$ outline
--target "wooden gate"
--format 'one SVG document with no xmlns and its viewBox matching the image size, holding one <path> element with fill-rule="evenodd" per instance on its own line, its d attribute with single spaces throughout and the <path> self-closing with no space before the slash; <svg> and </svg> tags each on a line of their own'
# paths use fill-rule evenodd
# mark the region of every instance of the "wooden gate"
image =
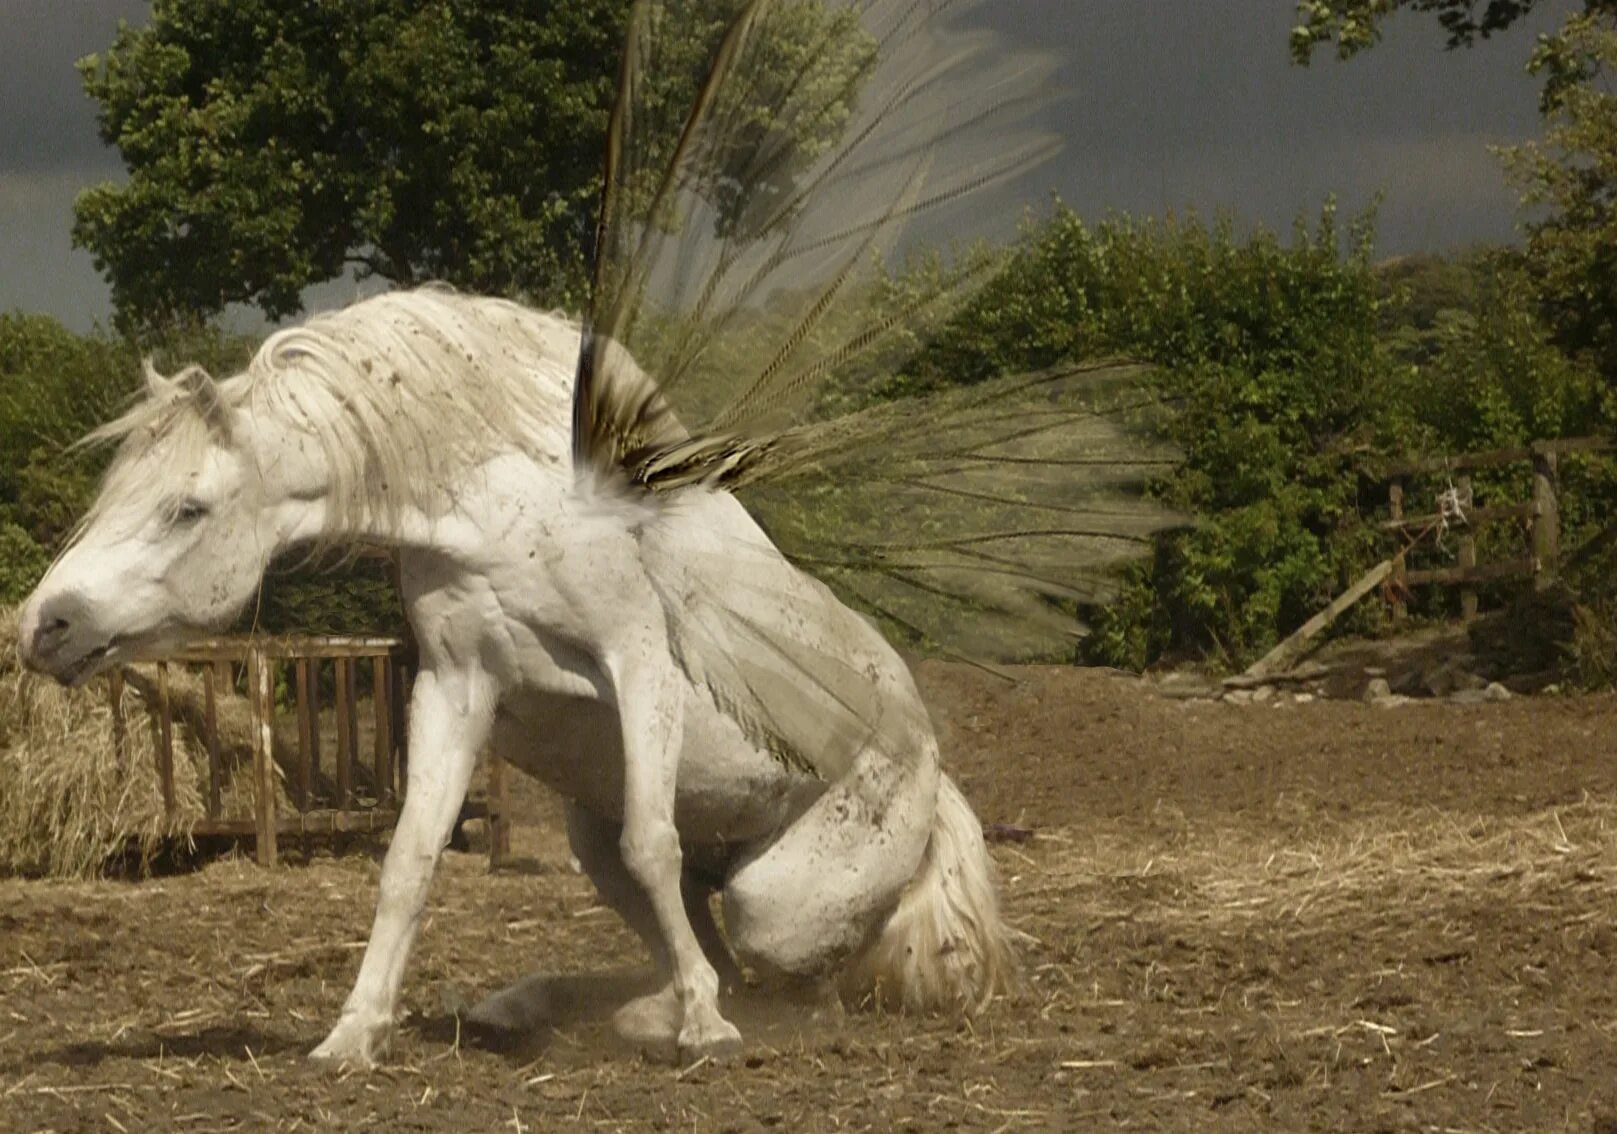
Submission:
<svg viewBox="0 0 1617 1134">
<path fill-rule="evenodd" d="M 198 738 L 206 753 L 205 815 L 191 828 L 194 835 L 255 836 L 259 863 L 275 862 L 279 836 L 314 836 L 385 830 L 396 822 L 404 780 L 406 708 L 410 677 L 403 642 L 393 638 L 255 637 L 200 640 L 146 661 L 156 670 L 144 694 L 153 708 L 157 732 L 157 771 L 166 814 L 175 819 L 175 727 L 172 694 L 176 668 L 201 672 L 203 704 Z M 227 813 L 222 797 L 225 769 L 220 742 L 220 709 L 224 697 L 235 697 L 239 688 L 244 694 L 250 725 L 252 814 Z M 121 709 L 123 684 L 149 680 L 138 670 L 128 666 L 110 676 L 114 734 L 121 748 L 129 728 Z M 278 706 L 288 703 L 296 718 L 295 743 L 277 742 Z M 334 689 L 329 722 L 321 710 L 322 686 Z M 360 673 L 369 692 L 369 713 L 361 707 Z M 291 808 L 283 815 L 276 800 L 283 793 Z"/>
<path fill-rule="evenodd" d="M 1388 591 L 1394 619 L 1403 617 L 1409 588 L 1424 584 L 1460 587 L 1462 617 L 1469 620 L 1477 614 L 1477 585 L 1509 579 L 1531 580 L 1540 589 L 1556 579 L 1561 551 L 1557 480 L 1558 459 L 1565 454 L 1609 451 L 1610 445 L 1604 438 L 1571 438 L 1537 441 L 1523 447 L 1396 462 L 1383 470 L 1388 484 L 1388 519 L 1380 526 L 1398 539 L 1401 545 L 1393 556 Z M 1530 499 L 1479 505 L 1474 499 L 1471 472 L 1529 462 L 1534 472 Z M 1511 521 L 1524 525 L 1527 537 L 1522 555 L 1479 565 L 1474 532 L 1481 526 Z M 1409 554 L 1427 534 L 1446 526 L 1452 520 L 1458 521 L 1456 565 L 1409 568 Z M 1451 508 L 1427 514 L 1406 515 L 1406 490 L 1412 478 L 1451 477 Z"/>
</svg>

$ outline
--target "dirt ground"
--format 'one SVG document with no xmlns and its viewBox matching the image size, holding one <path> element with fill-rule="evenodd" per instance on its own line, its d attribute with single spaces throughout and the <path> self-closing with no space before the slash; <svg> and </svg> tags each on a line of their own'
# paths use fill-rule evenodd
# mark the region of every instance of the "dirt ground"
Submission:
<svg viewBox="0 0 1617 1134">
<path fill-rule="evenodd" d="M 370 920 L 378 865 L 364 854 L 261 870 L 237 858 L 135 884 L 0 881 L 0 1129 L 35 1130 L 762 1131 L 1278 1130 L 1283 1131 L 1617 1131 L 1617 697 L 1543 697 L 1472 706 L 1422 702 L 1390 709 L 1344 702 L 1237 705 L 1158 698 L 1149 684 L 1095 672 L 1035 668 L 1014 688 L 972 669 L 927 664 L 921 678 L 944 731 L 949 762 L 994 835 L 1009 919 L 1024 935 L 1025 989 L 970 1025 L 832 1010 L 808 998 L 745 994 L 732 1007 L 749 1045 L 736 1061 L 675 1069 L 614 1045 L 603 1017 L 643 976 L 635 945 L 571 869 L 550 802 L 524 794 L 515 868 L 492 875 L 479 855 L 449 855 L 406 986 L 407 1019 L 384 1070 L 332 1075 L 303 1060 L 340 1009 Z M 535 968 L 554 974 L 555 1026 L 503 1047 L 457 1028 L 454 1008 Z"/>
</svg>

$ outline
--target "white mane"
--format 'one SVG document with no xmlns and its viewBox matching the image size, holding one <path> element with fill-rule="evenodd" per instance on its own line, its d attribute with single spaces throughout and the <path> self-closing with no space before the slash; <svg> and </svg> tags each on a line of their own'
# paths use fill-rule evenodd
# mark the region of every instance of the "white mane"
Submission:
<svg viewBox="0 0 1617 1134">
<path fill-rule="evenodd" d="M 350 520 L 396 516 L 403 508 L 439 513 L 451 506 L 455 476 L 499 453 L 517 450 L 562 469 L 570 463 L 569 433 L 571 394 L 579 333 L 577 324 L 558 314 L 542 314 L 503 300 L 462 296 L 443 287 L 383 294 L 271 335 L 241 374 L 216 384 L 192 367 L 168 379 L 148 370 L 149 395 L 121 417 L 92 434 L 90 440 L 122 442 L 91 518 L 173 491 L 177 471 L 198 467 L 212 435 L 194 390 L 197 382 L 209 384 L 223 407 L 284 424 L 318 444 L 330 476 L 333 531 L 351 528 Z"/>
</svg>

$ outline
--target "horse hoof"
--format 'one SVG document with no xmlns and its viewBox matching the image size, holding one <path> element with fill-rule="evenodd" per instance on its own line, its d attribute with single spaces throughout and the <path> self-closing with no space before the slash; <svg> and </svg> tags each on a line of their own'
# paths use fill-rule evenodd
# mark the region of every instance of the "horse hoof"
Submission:
<svg viewBox="0 0 1617 1134">
<path fill-rule="evenodd" d="M 333 1067 L 373 1069 L 385 1053 L 392 1029 L 386 1024 L 367 1024 L 354 1020 L 345 1019 L 338 1024 L 321 1044 L 310 1053 L 310 1060 Z"/>
<path fill-rule="evenodd" d="M 677 996 L 671 988 L 665 988 L 659 992 L 635 998 L 622 1006 L 613 1014 L 613 1029 L 621 1039 L 635 1046 L 672 1051 L 679 1033 L 680 1006 Z"/>
<path fill-rule="evenodd" d="M 682 1029 L 679 1036 L 678 1049 L 682 1061 L 688 1064 L 706 1060 L 716 1061 L 727 1059 L 739 1053 L 742 1047 L 742 1038 L 738 1029 L 732 1024 L 720 1017 L 700 1029 L 689 1026 Z"/>
</svg>

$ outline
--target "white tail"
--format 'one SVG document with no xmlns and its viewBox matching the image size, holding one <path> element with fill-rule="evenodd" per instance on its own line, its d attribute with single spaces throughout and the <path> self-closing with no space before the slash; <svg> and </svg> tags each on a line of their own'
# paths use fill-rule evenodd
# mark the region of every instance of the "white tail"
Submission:
<svg viewBox="0 0 1617 1134">
<path fill-rule="evenodd" d="M 842 994 L 851 1001 L 868 1000 L 909 1011 L 978 1011 L 1013 984 L 1017 964 L 999 910 L 993 868 L 978 820 L 957 787 L 944 775 L 940 780 L 933 827 L 921 863 L 883 927 L 847 965 L 840 980 Z"/>
</svg>

